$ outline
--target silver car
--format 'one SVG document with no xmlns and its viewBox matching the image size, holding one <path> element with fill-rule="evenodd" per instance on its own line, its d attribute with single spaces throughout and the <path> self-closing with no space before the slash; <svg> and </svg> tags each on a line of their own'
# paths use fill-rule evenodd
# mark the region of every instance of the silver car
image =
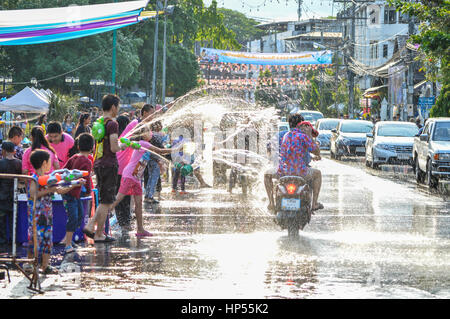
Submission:
<svg viewBox="0 0 450 319">
<path fill-rule="evenodd" d="M 320 143 L 320 149 L 323 150 L 330 150 L 330 144 L 331 130 L 336 128 L 339 123 L 340 119 L 332 118 L 323 118 L 318 120 L 315 124 L 315 128 L 319 133 L 317 139 Z"/>
<path fill-rule="evenodd" d="M 418 134 L 418 128 L 415 123 L 394 121 L 380 121 L 375 124 L 372 133 L 367 133 L 365 162 L 368 167 L 376 168 L 381 164 L 412 164 L 412 152 L 415 134 Z"/>
</svg>

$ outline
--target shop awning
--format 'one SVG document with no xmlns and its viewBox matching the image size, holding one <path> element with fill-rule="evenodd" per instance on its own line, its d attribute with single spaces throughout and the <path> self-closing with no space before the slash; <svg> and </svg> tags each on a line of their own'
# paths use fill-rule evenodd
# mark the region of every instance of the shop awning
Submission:
<svg viewBox="0 0 450 319">
<path fill-rule="evenodd" d="M 381 86 L 373 87 L 365 90 L 363 94 L 364 97 L 368 97 L 369 96 L 365 96 L 368 95 L 369 93 L 373 93 L 372 94 L 380 89 L 389 86 L 387 85 L 383 85 Z"/>
</svg>

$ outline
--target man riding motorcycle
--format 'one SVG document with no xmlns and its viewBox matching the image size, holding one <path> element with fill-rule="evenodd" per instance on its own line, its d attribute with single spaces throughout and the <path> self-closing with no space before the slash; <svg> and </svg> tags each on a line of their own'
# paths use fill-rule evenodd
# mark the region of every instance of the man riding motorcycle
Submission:
<svg viewBox="0 0 450 319">
<path fill-rule="evenodd" d="M 313 211 L 324 208 L 322 204 L 318 202 L 318 198 L 321 186 L 322 179 L 320 170 L 315 169 L 308 166 L 310 159 L 310 152 L 315 156 L 315 160 L 320 160 L 320 147 L 313 140 L 313 133 L 317 133 L 309 122 L 304 122 L 304 118 L 298 114 L 290 115 L 289 122 L 291 131 L 286 133 L 283 138 L 280 146 L 279 165 L 277 173 L 268 171 L 265 175 L 265 185 L 269 200 L 269 210 L 274 210 L 273 187 L 273 183 L 272 178 L 277 178 L 281 176 L 300 176 L 305 178 L 313 187 Z"/>
</svg>

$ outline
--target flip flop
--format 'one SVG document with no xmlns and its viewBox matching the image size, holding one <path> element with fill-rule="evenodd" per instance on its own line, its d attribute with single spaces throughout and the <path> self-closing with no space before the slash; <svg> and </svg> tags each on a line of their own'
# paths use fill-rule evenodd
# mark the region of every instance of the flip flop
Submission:
<svg viewBox="0 0 450 319">
<path fill-rule="evenodd" d="M 138 237 L 149 237 L 154 235 L 150 233 L 151 232 L 145 231 L 141 233 L 136 233 L 135 236 Z"/>
<path fill-rule="evenodd" d="M 94 232 L 90 232 L 90 231 L 84 228 L 82 231 L 86 236 L 92 239 L 94 239 L 95 234 Z"/>
<path fill-rule="evenodd" d="M 312 210 L 314 211 L 322 209 L 324 209 L 324 207 L 322 203 L 318 203 L 318 206 L 314 209 Z"/>
<path fill-rule="evenodd" d="M 95 243 L 107 243 L 114 242 L 115 240 L 115 238 L 109 236 L 105 236 L 105 238 L 101 240 L 94 240 Z"/>
</svg>

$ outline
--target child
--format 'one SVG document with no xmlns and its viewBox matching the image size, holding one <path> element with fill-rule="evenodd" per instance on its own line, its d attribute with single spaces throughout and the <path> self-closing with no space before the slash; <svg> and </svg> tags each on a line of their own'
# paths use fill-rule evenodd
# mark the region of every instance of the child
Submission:
<svg viewBox="0 0 450 319">
<path fill-rule="evenodd" d="M 33 258 L 33 249 L 34 245 L 33 234 L 33 208 L 34 210 L 34 216 L 36 223 L 37 241 L 38 245 L 37 249 L 42 256 L 41 267 L 44 274 L 57 274 L 58 270 L 49 265 L 50 256 L 52 248 L 53 236 L 52 196 L 55 191 L 59 194 L 64 194 L 72 190 L 73 186 L 62 188 L 55 185 L 50 187 L 41 186 L 36 183 L 30 183 L 29 187 L 28 196 L 28 258 Z M 33 178 L 38 181 L 39 176 L 44 176 L 50 169 L 52 164 L 49 152 L 42 150 L 37 150 L 32 152 L 29 159 L 35 171 Z M 31 265 L 27 264 L 27 268 L 24 264 L 24 271 L 29 272 Z M 36 194 L 36 202 L 33 201 L 33 194 Z M 85 180 L 80 180 L 83 184 Z"/>
<path fill-rule="evenodd" d="M 90 194 L 91 190 L 91 185 L 90 176 L 84 177 L 85 181 L 84 187 L 80 186 L 76 187 L 68 193 L 63 196 L 66 208 L 67 216 L 65 243 L 65 253 L 67 254 L 72 252 L 75 250 L 72 246 L 72 238 L 75 231 L 81 226 L 83 219 L 83 207 L 80 198 L 83 189 L 84 189 L 83 193 Z M 88 133 L 82 133 L 77 139 L 77 144 L 79 153 L 72 156 L 66 163 L 65 168 L 71 170 L 75 169 L 83 171 L 87 171 L 91 174 L 93 165 L 89 157 L 94 148 L 94 139 L 92 135 Z"/>
<path fill-rule="evenodd" d="M 0 179 L 0 246 L 8 243 L 6 235 L 6 219 L 9 215 L 10 228 L 12 231 L 12 222 L 13 200 L 14 191 L 13 188 L 14 183 L 13 179 Z M 16 153 L 15 149 L 15 145 L 11 142 L 2 142 L 2 155 L 3 157 L 0 161 L 0 173 L 15 174 L 21 174 L 22 170 L 21 169 L 22 165 L 20 160 L 14 157 Z"/>
<path fill-rule="evenodd" d="M 124 169 L 122 173 L 121 185 L 116 200 L 113 205 L 112 208 L 116 207 L 118 203 L 120 203 L 126 195 L 130 195 L 134 197 L 137 228 L 136 236 L 152 236 L 152 234 L 145 230 L 143 226 L 142 215 L 142 189 L 141 180 L 134 175 L 135 168 L 147 149 L 160 154 L 167 154 L 172 151 L 169 149 L 161 149 L 154 146 L 149 143 L 153 133 L 149 130 L 144 129 L 144 131 L 141 135 L 141 139 L 139 142 L 142 148 L 134 150 L 130 160 Z"/>
</svg>

